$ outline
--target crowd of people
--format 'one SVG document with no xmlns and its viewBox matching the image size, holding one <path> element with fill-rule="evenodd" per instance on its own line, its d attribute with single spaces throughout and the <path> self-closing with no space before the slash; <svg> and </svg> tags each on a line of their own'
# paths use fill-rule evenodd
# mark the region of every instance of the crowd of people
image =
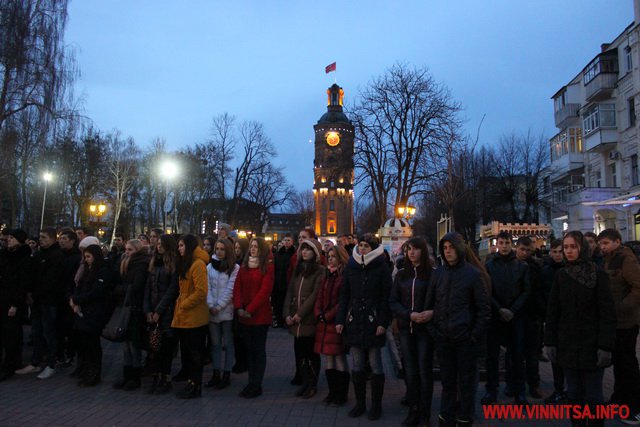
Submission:
<svg viewBox="0 0 640 427">
<path fill-rule="evenodd" d="M 339 407 L 347 402 L 351 383 L 355 403 L 348 416 L 380 419 L 385 382 L 381 351 L 388 346 L 407 388 L 403 403 L 409 407 L 404 426 L 428 425 L 431 421 L 435 363 L 439 366 L 442 391 L 437 423 L 444 426 L 470 426 L 474 422 L 480 360 L 486 362 L 486 391 L 480 400 L 485 406 L 498 403 L 501 347 L 505 347 L 505 395 L 521 405 L 529 404 L 527 396 L 541 400 L 539 361 L 552 362 L 554 391 L 543 402 L 603 405 L 603 370 L 612 364 L 615 384 L 610 403 L 629 406 L 628 424 L 640 424 L 640 378 L 636 350 L 640 312 L 640 263 L 616 230 L 606 229 L 598 235 L 571 231 L 551 243 L 548 257 L 534 257 L 535 244 L 529 237 L 520 237 L 513 249 L 513 236 L 503 232 L 497 236 L 497 251 L 481 261 L 459 233 L 449 232 L 438 243 L 439 261 L 425 239 L 417 236 L 407 240 L 394 262 L 373 234 L 320 241 L 312 228 L 302 229 L 296 239 L 288 233 L 275 248 L 262 238 L 237 239 L 223 226 L 216 238 L 165 234 L 158 228 L 129 240 L 117 233 L 110 251 L 84 228 L 59 230 L 44 227 L 36 239 L 19 229 L 2 229 L 0 252 L 0 382 L 16 375 L 36 374 L 43 381 L 55 375 L 61 367 L 71 367 L 80 387 L 93 387 L 102 381 L 102 336 L 122 343 L 122 374 L 112 386 L 127 391 L 141 389 L 143 376 L 150 375 L 145 391 L 152 394 L 167 394 L 175 381 L 187 383 L 175 395 L 185 399 L 201 397 L 203 386 L 223 390 L 231 384 L 231 374 L 247 372 L 247 383 L 238 396 L 248 399 L 260 397 L 267 363 L 266 344 L 270 328 L 286 328 L 293 337 L 295 395 L 308 400 L 318 394 L 318 382 L 323 364 L 328 393 L 322 402 Z M 31 324 L 32 357 L 23 364 L 23 325 Z M 104 332 L 116 323 L 122 333 L 116 339 Z M 174 376 L 171 371 L 177 353 L 182 367 Z M 205 366 L 211 364 L 211 378 L 203 381 Z M 602 419 L 589 421 L 590 427 L 604 424 Z M 572 419 L 573 425 L 583 425 L 584 420 Z"/>
</svg>

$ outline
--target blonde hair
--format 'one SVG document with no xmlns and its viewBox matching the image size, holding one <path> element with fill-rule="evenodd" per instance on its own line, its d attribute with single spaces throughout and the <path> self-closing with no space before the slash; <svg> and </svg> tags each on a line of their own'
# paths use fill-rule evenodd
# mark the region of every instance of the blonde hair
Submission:
<svg viewBox="0 0 640 427">
<path fill-rule="evenodd" d="M 130 245 L 134 247 L 135 251 L 131 256 L 125 252 L 122 259 L 120 266 L 120 273 L 122 277 L 127 274 L 129 262 L 132 255 L 136 254 L 144 249 L 142 242 L 138 239 L 131 239 L 126 242 L 125 246 Z"/>
</svg>

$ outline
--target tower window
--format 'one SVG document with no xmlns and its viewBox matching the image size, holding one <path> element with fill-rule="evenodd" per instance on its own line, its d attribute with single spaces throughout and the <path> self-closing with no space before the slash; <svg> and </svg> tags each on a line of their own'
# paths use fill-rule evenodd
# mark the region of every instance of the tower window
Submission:
<svg viewBox="0 0 640 427">
<path fill-rule="evenodd" d="M 334 199 L 330 199 L 329 208 L 330 211 L 335 211 L 335 201 Z"/>
</svg>

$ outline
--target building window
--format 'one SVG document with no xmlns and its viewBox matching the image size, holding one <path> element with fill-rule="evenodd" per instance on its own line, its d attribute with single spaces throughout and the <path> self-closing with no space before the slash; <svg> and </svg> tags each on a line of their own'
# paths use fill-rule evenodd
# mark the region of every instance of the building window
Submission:
<svg viewBox="0 0 640 427">
<path fill-rule="evenodd" d="M 600 188 L 601 186 L 601 173 L 600 171 L 596 171 L 594 175 L 595 177 L 595 187 Z"/>
<path fill-rule="evenodd" d="M 610 168 L 611 181 L 612 187 L 618 187 L 617 182 L 617 172 L 616 163 L 612 163 L 614 164 L 610 164 L 609 168 Z"/>
<path fill-rule="evenodd" d="M 632 55 L 630 46 L 626 46 L 624 50 L 625 54 L 625 58 L 626 70 L 628 72 L 632 70 L 633 64 Z"/>
<path fill-rule="evenodd" d="M 617 61 L 613 58 L 596 58 L 588 67 L 583 77 L 583 82 L 585 86 L 589 84 L 595 77 L 602 73 L 617 73 Z"/>
<path fill-rule="evenodd" d="M 629 123 L 629 127 L 635 126 L 636 122 L 635 102 L 634 98 L 630 98 L 628 101 L 628 111 Z"/>
<path fill-rule="evenodd" d="M 631 174 L 632 186 L 637 186 L 640 182 L 639 170 L 638 165 L 638 156 L 639 155 L 635 154 L 631 156 Z"/>
<path fill-rule="evenodd" d="M 328 220 L 328 234 L 335 234 L 336 232 L 336 223 L 334 220 L 330 220 L 329 222 Z"/>
<path fill-rule="evenodd" d="M 334 199 L 330 199 L 329 208 L 330 211 L 335 211 L 335 203 Z"/>
<path fill-rule="evenodd" d="M 594 106 L 585 112 L 583 116 L 583 125 L 584 135 L 587 135 L 592 132 L 599 129 L 601 127 L 616 127 L 615 104 L 600 104 Z"/>
</svg>

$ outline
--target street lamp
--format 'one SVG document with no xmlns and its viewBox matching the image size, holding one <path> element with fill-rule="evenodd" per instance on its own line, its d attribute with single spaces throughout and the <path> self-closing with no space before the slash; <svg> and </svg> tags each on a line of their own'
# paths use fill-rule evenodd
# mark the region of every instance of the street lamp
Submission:
<svg viewBox="0 0 640 427">
<path fill-rule="evenodd" d="M 417 209 L 413 206 L 408 205 L 404 206 L 399 206 L 397 209 L 400 218 L 406 218 L 408 221 L 411 217 L 415 216 L 416 210 Z"/>
<path fill-rule="evenodd" d="M 49 173 L 48 171 L 43 174 L 43 178 L 45 182 L 44 192 L 41 217 L 40 230 L 42 230 L 43 226 L 45 208 L 48 182 L 52 180 L 53 176 L 50 172 Z"/>
<path fill-rule="evenodd" d="M 178 176 L 179 170 L 178 165 L 174 161 L 170 160 L 164 160 L 160 165 L 159 169 L 160 175 L 164 178 L 165 182 L 165 187 L 163 207 L 163 228 L 166 232 L 167 221 L 166 214 L 166 209 L 165 205 L 168 194 L 168 189 L 169 181 L 174 180 Z M 174 217 L 174 223 L 173 232 L 175 233 L 177 225 L 176 198 L 176 192 L 174 191 L 173 205 Z"/>
<path fill-rule="evenodd" d="M 90 211 L 98 220 L 106 211 L 107 206 L 102 203 L 98 204 L 92 204 L 88 207 Z"/>
</svg>

